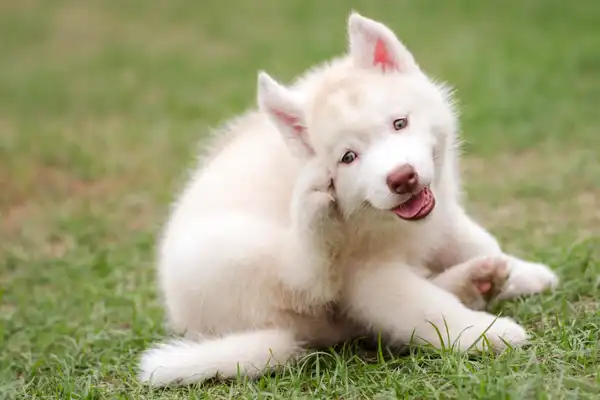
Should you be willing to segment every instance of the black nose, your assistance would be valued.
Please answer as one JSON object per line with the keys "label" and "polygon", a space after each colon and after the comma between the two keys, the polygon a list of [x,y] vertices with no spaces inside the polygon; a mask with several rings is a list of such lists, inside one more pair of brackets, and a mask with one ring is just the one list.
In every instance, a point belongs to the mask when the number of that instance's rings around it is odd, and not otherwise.
{"label": "black nose", "polygon": [[416,172],[412,166],[408,165],[404,165],[394,170],[387,176],[386,181],[389,188],[393,193],[402,194],[412,193],[416,188],[418,184],[418,176]]}

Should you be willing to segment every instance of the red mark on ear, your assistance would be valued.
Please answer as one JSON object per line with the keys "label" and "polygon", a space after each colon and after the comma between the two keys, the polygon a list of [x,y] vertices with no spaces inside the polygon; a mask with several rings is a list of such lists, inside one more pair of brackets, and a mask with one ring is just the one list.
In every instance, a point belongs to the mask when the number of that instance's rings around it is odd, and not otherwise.
{"label": "red mark on ear", "polygon": [[383,71],[385,72],[386,68],[393,69],[397,69],[396,65],[391,59],[389,52],[384,43],[382,39],[377,39],[375,48],[373,64],[376,65],[381,65]]}
{"label": "red mark on ear", "polygon": [[304,132],[305,129],[303,125],[299,123],[299,118],[288,114],[279,110],[271,110],[280,120],[293,129],[296,134],[300,134]]}

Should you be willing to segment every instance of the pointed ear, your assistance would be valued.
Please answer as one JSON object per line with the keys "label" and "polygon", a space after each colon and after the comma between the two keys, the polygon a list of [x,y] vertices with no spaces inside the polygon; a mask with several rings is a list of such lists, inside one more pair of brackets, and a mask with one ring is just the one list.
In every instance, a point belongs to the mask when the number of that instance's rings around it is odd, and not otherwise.
{"label": "pointed ear", "polygon": [[303,158],[311,156],[314,154],[313,150],[308,141],[307,130],[303,113],[298,100],[295,96],[293,92],[278,83],[265,72],[260,71],[258,75],[258,101],[259,107],[270,119],[276,126],[282,135],[289,148],[295,156]]}
{"label": "pointed ear", "polygon": [[409,73],[419,71],[419,68],[410,52],[387,26],[379,22],[364,17],[353,11],[348,20],[348,29],[349,51],[352,59],[356,66],[363,68],[377,69],[385,73],[392,72],[396,72]]}

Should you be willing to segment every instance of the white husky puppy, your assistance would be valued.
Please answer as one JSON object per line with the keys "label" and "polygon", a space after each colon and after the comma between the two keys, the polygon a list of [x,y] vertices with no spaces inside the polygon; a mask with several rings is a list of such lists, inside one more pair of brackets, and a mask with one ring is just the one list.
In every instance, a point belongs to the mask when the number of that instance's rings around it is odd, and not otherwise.
{"label": "white husky puppy", "polygon": [[232,121],[200,164],[175,205],[160,244],[158,265],[160,284],[171,328],[186,337],[148,350],[141,356],[140,379],[155,385],[186,384],[214,377],[257,376],[300,355],[309,347],[333,344],[360,334],[382,334],[391,344],[422,343],[479,351],[487,341],[495,352],[527,342],[527,332],[510,318],[499,318],[482,311],[491,292],[504,299],[555,287],[559,280],[548,267],[504,254],[493,237],[467,216],[460,203],[457,124],[448,88],[431,81],[418,66],[408,50],[385,25],[352,12],[348,20],[349,53],[308,72],[289,87],[284,87],[262,71],[258,77],[258,109]]}

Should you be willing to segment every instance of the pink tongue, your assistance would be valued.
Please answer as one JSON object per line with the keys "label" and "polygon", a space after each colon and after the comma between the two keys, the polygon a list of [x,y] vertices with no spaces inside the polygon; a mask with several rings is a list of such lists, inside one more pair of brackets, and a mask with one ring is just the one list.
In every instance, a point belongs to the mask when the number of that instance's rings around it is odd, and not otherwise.
{"label": "pink tongue", "polygon": [[430,201],[429,196],[428,190],[426,189],[411,198],[407,201],[394,209],[394,212],[399,216],[405,219],[409,219],[413,218],[418,215],[425,205]]}

